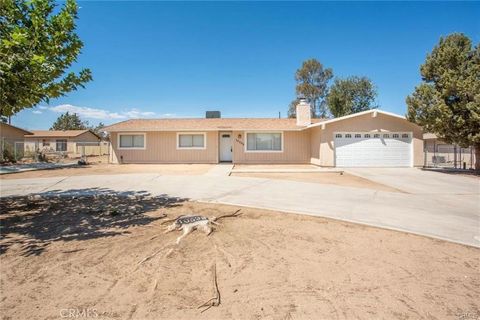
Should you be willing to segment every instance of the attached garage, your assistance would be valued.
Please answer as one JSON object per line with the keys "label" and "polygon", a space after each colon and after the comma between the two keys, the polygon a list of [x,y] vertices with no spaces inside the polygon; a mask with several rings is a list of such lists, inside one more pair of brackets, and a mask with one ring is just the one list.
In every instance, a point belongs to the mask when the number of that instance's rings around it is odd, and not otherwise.
{"label": "attached garage", "polygon": [[311,162],[318,165],[328,167],[411,167],[423,165],[423,135],[422,128],[409,121],[402,116],[379,110],[369,110],[363,112],[319,122],[310,126],[311,134]]}
{"label": "attached garage", "polygon": [[412,139],[412,133],[404,132],[372,133],[368,132],[338,132],[334,134],[334,145],[335,167],[411,167],[413,164]]}

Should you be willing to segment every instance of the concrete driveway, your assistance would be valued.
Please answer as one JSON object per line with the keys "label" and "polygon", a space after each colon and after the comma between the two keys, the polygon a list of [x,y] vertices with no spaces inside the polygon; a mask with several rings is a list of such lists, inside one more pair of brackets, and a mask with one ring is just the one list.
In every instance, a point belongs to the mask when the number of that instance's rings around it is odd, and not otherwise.
{"label": "concrete driveway", "polygon": [[352,169],[347,171],[403,190],[409,193],[390,192],[323,184],[259,178],[231,177],[220,173],[225,167],[211,170],[215,173],[196,176],[173,176],[153,174],[139,174],[80,176],[9,180],[1,180],[1,196],[37,194],[59,195],[63,194],[134,191],[148,193],[152,195],[164,195],[188,198],[195,200],[256,207],[326,217],[414,233],[480,247],[480,210],[479,179],[470,177],[454,176],[432,172],[425,172],[418,169]]}

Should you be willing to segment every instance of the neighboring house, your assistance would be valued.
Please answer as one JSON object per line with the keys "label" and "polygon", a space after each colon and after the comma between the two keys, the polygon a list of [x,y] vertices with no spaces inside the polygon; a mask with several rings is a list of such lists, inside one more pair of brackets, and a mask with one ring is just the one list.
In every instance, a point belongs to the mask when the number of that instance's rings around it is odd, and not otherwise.
{"label": "neighboring house", "polygon": [[24,134],[32,134],[32,132],[23,129],[1,122],[0,123],[0,131],[1,149],[1,153],[0,157],[3,159],[4,150],[7,150],[13,156],[17,159],[23,157],[24,143]]}
{"label": "neighboring house", "polygon": [[110,133],[111,144],[110,163],[208,163],[231,162],[238,164],[272,163],[311,163],[322,166],[338,166],[407,167],[423,165],[423,152],[422,129],[401,116],[378,110],[371,110],[330,120],[311,120],[310,115],[310,106],[303,100],[297,107],[297,119],[221,118],[189,119],[134,119],[121,122],[108,126],[104,130]]}
{"label": "neighboring house", "polygon": [[32,130],[31,133],[24,136],[25,142],[25,152],[35,152],[37,149],[45,152],[64,152],[68,155],[73,156],[79,155],[81,152],[78,147],[80,145],[84,146],[93,145],[98,145],[100,141],[100,137],[90,130]]}
{"label": "neighboring house", "polygon": [[462,148],[456,145],[450,144],[439,138],[434,134],[430,133],[426,133],[423,135],[424,143],[424,152],[425,150],[424,166],[429,167],[455,167],[462,168],[465,164],[465,168],[474,168],[475,162],[475,151],[473,147],[466,148]]}

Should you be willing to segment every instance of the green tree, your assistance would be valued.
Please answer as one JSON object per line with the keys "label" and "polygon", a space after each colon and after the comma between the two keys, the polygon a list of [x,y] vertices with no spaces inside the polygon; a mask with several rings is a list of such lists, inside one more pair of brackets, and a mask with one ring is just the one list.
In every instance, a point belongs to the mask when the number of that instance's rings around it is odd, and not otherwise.
{"label": "green tree", "polygon": [[79,116],[75,113],[71,114],[67,111],[66,113],[59,116],[53,124],[50,130],[82,130],[89,129],[89,126],[88,121],[82,121]]}
{"label": "green tree", "polygon": [[421,66],[420,70],[423,81],[406,100],[408,107],[407,118],[423,127],[424,131],[435,134],[449,143],[457,144],[463,147],[474,146],[476,151],[476,161],[475,168],[480,171],[480,48],[478,44],[473,48],[471,40],[465,35],[460,33],[455,33],[442,38],[427,57],[425,63]]}
{"label": "green tree", "polygon": [[94,126],[90,126],[89,129],[93,131],[96,134],[102,138],[102,140],[104,140],[108,141],[109,139],[109,135],[104,132],[103,129],[105,126],[105,124],[101,122],[99,122],[98,125]]}
{"label": "green tree", "polygon": [[369,78],[353,76],[345,79],[336,79],[330,88],[326,100],[329,111],[335,117],[339,117],[376,108],[375,101],[377,94],[376,88]]}
{"label": "green tree", "polygon": [[74,0],[67,0],[60,10],[55,10],[55,0],[1,0],[0,11],[0,116],[10,116],[26,108],[31,108],[43,100],[48,103],[50,99],[59,97],[80,87],[92,79],[90,69],[83,69],[78,72],[66,72],[76,60],[81,51],[83,44],[75,32],[78,6]]}
{"label": "green tree", "polygon": [[[302,66],[296,71],[295,77],[296,83],[296,93],[298,97],[304,97],[311,105],[311,109],[312,117],[326,117],[327,111],[325,104],[325,100],[328,90],[328,82],[333,76],[333,71],[329,68],[325,68],[317,59],[310,59],[303,62]],[[298,98],[296,98],[289,106],[288,117],[295,117],[296,113],[296,106],[298,102]]]}

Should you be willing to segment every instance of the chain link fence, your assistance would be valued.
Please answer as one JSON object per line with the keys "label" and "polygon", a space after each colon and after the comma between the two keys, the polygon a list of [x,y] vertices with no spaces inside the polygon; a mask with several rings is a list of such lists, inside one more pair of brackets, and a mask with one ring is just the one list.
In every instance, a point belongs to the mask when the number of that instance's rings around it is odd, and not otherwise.
{"label": "chain link fence", "polygon": [[475,151],[473,147],[466,148],[462,148],[456,145],[446,144],[431,144],[426,146],[425,151],[425,167],[453,168],[460,169],[473,169],[475,165]]}

